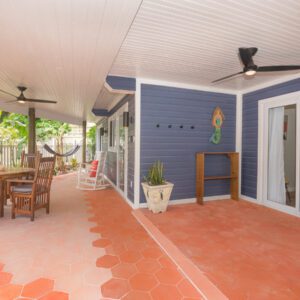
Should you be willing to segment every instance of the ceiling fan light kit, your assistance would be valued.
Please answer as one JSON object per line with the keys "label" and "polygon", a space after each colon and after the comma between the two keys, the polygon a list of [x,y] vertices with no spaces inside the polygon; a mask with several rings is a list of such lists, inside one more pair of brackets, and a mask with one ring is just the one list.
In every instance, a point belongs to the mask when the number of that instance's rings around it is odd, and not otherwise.
{"label": "ceiling fan light kit", "polygon": [[253,76],[258,72],[272,72],[283,71],[300,70],[300,65],[289,65],[267,66],[262,66],[260,67],[254,64],[253,60],[253,56],[257,53],[258,49],[259,48],[252,47],[250,48],[239,48],[239,56],[244,66],[243,71],[214,80],[212,83],[216,83],[222,81],[226,79],[229,79],[238,75],[244,74],[247,76]]}

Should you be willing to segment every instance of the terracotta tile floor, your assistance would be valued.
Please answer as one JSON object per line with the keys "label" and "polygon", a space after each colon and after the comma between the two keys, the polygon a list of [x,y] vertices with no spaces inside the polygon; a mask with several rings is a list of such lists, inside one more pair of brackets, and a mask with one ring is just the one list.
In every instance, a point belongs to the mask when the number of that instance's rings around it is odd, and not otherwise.
{"label": "terracotta tile floor", "polygon": [[130,208],[114,190],[110,189],[93,192],[83,192],[75,189],[76,179],[74,175],[56,178],[53,182],[50,215],[46,214],[44,210],[38,211],[34,223],[25,217],[18,217],[14,220],[10,219],[10,207],[5,207],[5,217],[0,219],[0,235],[1,239],[0,256],[0,300],[21,299],[62,300],[69,299],[92,300],[96,299],[105,300],[109,299],[140,300],[195,300],[202,299],[198,292],[146,232],[133,216]]}
{"label": "terracotta tile floor", "polygon": [[261,300],[265,299],[284,300],[300,300],[300,219],[268,208],[243,201],[236,202],[229,200],[222,201],[212,201],[202,206],[195,204],[175,206],[170,206],[165,214],[153,214],[146,209],[142,210],[144,214],[160,231],[166,237],[177,246],[186,257],[190,258],[229,299],[236,300]]}
{"label": "terracotta tile floor", "polygon": [[198,292],[178,269],[176,266],[146,232],[133,216],[130,208],[120,197],[114,190],[105,190],[95,193],[88,193],[86,199],[90,208],[89,212],[95,215],[88,220],[96,224],[89,230],[99,235],[93,243],[94,247],[105,249],[106,254],[96,260],[97,267],[111,269],[112,275],[111,279],[101,285],[102,296],[108,299],[139,300],[174,300],[181,299],[190,300],[202,299]]}

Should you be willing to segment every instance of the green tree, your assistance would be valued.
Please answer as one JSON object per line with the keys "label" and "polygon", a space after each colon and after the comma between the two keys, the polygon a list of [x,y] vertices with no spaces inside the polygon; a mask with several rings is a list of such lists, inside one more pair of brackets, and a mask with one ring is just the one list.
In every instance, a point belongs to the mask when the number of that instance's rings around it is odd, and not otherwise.
{"label": "green tree", "polygon": [[[42,141],[46,141],[52,138],[54,138],[56,147],[55,151],[59,153],[63,153],[63,141],[64,135],[70,132],[71,128],[69,124],[67,123],[62,122],[53,120],[41,119],[37,119],[36,122],[36,130],[37,140]],[[57,165],[60,170],[64,170],[64,165],[63,158],[61,157],[57,157]]]}
{"label": "green tree", "polygon": [[95,125],[89,129],[87,133],[88,144],[88,148],[89,147],[92,154],[92,157],[94,157],[96,149],[96,125]]}

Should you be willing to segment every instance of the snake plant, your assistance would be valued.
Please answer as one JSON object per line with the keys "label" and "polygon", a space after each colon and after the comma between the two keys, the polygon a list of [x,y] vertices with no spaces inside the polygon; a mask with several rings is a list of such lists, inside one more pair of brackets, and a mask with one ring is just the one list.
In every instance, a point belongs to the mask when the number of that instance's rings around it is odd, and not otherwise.
{"label": "snake plant", "polygon": [[144,177],[145,181],[150,185],[152,186],[161,185],[165,184],[164,173],[164,167],[162,162],[158,161],[157,161],[149,168],[147,176]]}

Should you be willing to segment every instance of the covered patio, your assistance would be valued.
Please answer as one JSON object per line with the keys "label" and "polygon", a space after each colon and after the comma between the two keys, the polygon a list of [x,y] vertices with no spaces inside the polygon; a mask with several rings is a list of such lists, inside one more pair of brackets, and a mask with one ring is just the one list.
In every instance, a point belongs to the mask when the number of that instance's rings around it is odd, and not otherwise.
{"label": "covered patio", "polygon": [[[19,159],[11,159],[15,155],[0,155],[0,300],[112,300],[300,300],[300,250],[300,42],[299,1],[260,0],[228,1],[193,0],[87,0],[15,1],[0,0],[0,121],[4,133],[7,128],[5,121],[10,113],[26,116],[26,123],[14,119],[8,125],[13,131],[10,140],[0,131],[0,148],[14,144]],[[36,126],[42,120],[78,125],[79,140],[72,150],[63,150],[63,135],[60,130],[52,146],[42,137],[47,129]],[[93,146],[90,152],[88,126],[93,123]],[[61,164],[61,170],[54,164],[57,156]],[[78,150],[79,158],[71,157]],[[26,140],[26,154],[22,143]],[[48,154],[41,153],[41,146]],[[70,157],[65,169],[63,164]],[[34,164],[28,164],[30,156]]]}
{"label": "covered patio", "polygon": [[205,299],[169,257],[147,233],[131,213],[131,209],[114,189],[109,189],[93,192],[85,192],[75,189],[76,181],[76,175],[57,176],[53,181],[50,215],[46,215],[43,210],[37,211],[35,222],[31,222],[25,217],[19,216],[14,220],[10,219],[10,207],[6,205],[4,216],[0,221],[1,246],[0,251],[0,300],[25,299],[61,300],[70,299],[86,300],[97,299],[146,299],[169,300],[184,299]]}
{"label": "covered patio", "polygon": [[173,205],[163,214],[154,214],[144,209],[133,211],[112,187],[101,191],[79,191],[75,189],[76,181],[75,173],[57,177],[53,180],[51,209],[50,216],[38,210],[35,222],[29,222],[27,217],[18,216],[14,221],[10,219],[9,206],[5,206],[5,216],[0,221],[1,246],[0,251],[0,299],[42,299],[46,300],[85,299],[128,299],[170,300],[223,299],[297,299],[300,292],[298,277],[300,266],[300,244],[294,237],[299,235],[299,219],[273,210],[243,201],[236,202],[232,200],[212,201],[202,206],[195,204]]}

